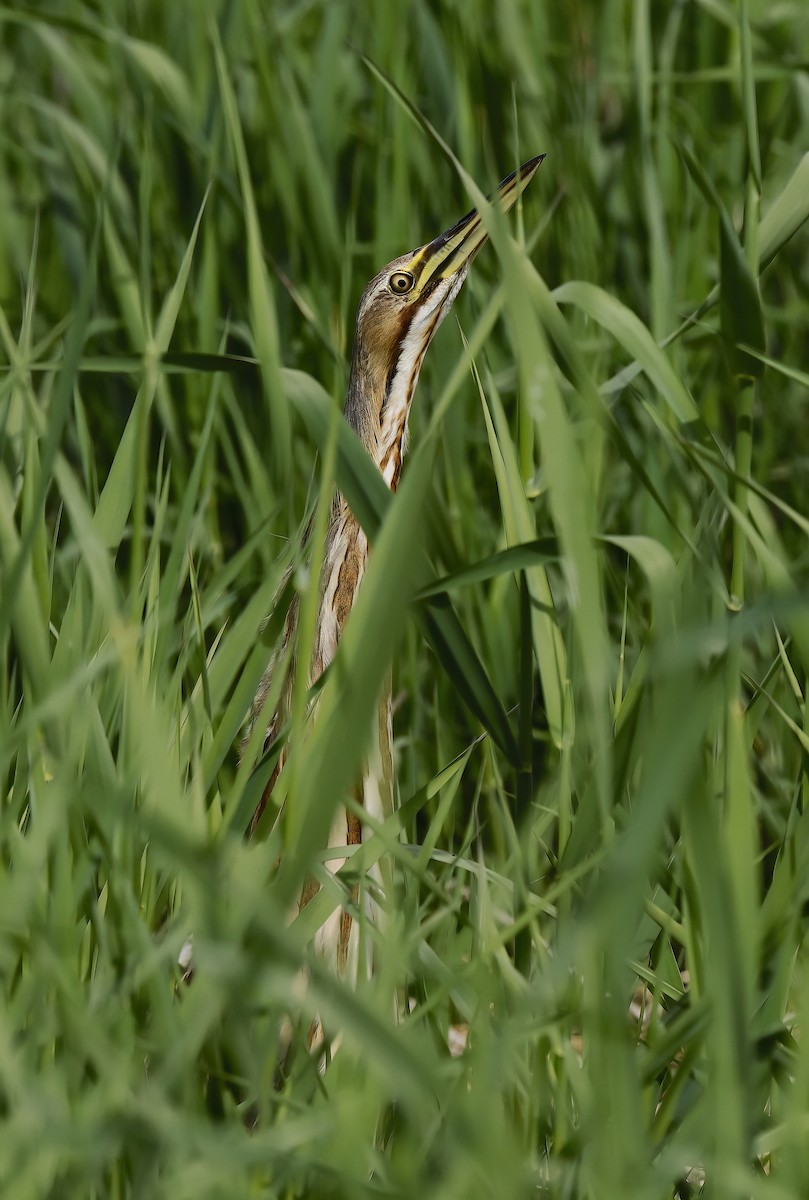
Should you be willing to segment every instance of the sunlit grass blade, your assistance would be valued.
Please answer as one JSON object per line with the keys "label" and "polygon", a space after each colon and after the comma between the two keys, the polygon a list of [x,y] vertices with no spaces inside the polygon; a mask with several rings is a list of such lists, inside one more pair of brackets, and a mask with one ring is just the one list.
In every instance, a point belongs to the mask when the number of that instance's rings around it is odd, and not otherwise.
{"label": "sunlit grass blade", "polygon": [[244,207],[247,241],[248,284],[253,333],[262,370],[265,394],[272,421],[272,459],[275,473],[282,483],[287,478],[290,443],[290,422],[280,375],[281,363],[273,292],[265,262],[262,237],[249,166],[234,93],[216,25],[212,20],[210,25],[227,130],[235,159]]}

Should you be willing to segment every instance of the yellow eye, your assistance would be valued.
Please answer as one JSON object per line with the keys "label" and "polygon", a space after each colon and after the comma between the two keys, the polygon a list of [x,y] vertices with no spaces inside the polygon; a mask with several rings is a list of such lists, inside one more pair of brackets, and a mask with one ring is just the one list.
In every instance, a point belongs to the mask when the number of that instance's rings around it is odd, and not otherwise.
{"label": "yellow eye", "polygon": [[414,286],[414,278],[409,272],[397,271],[390,276],[388,283],[390,289],[394,294],[403,295],[409,292]]}

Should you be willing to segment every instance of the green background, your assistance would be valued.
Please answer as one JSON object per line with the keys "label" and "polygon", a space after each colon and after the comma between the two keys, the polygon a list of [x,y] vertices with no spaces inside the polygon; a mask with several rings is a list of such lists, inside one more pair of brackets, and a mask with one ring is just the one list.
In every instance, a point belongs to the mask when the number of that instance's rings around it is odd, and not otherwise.
{"label": "green background", "polygon": [[[802,0],[368,2],[225,0],[0,3],[0,1190],[9,1197],[805,1197],[809,1192],[809,980],[805,947],[809,877],[806,345],[809,337],[809,9]],[[411,419],[412,449],[393,504],[339,421],[357,303],[366,280],[391,258],[438,234],[521,160],[548,153],[517,212],[496,227],[426,360]],[[295,717],[286,824],[248,844],[242,836],[268,767],[236,752],[246,713],[283,621],[283,603],[264,627],[284,575],[311,602],[318,569],[301,544],[309,515],[322,522],[335,479],[373,536],[370,569],[308,740]],[[379,972],[356,988],[330,977],[306,947],[317,920],[351,891],[351,874],[290,925],[290,903],[308,870],[322,871],[321,835],[363,755],[369,718],[392,661],[400,817],[368,842],[365,859],[393,855],[398,889],[378,945]],[[341,1042],[324,1075],[302,1046],[316,1011]],[[196,978],[183,987],[176,956],[193,931]],[[394,1021],[392,994],[407,997],[409,1016]],[[280,1072],[279,1029],[292,1045]]]}

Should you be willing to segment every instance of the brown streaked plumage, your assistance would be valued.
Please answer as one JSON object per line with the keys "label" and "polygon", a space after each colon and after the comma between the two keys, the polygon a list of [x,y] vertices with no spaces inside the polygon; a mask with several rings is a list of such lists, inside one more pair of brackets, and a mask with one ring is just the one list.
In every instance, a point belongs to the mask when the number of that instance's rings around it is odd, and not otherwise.
{"label": "brown streaked plumage", "polygon": [[[367,284],[359,305],[345,416],[393,491],[397,489],[405,446],[409,413],[424,356],[435,333],[463,284],[469,265],[488,236],[475,209],[432,242],[394,260]],[[366,536],[341,494],[337,494],[332,506],[322,566],[318,615],[308,681],[313,685],[332,660],[362,580],[369,551]],[[390,687],[380,703],[371,749],[355,794],[365,812],[382,821],[394,810]],[[342,974],[356,969],[358,958],[356,927],[348,911],[336,911],[316,935],[316,946]],[[264,708],[275,664],[283,661],[297,624],[297,598],[289,609],[281,645],[263,679],[251,711],[251,728]],[[535,173],[544,155],[530,160],[502,182],[493,200],[504,210],[508,210]],[[329,836],[329,848],[360,844],[363,836],[362,822],[339,806]],[[293,650],[277,709],[266,730],[265,745],[274,738],[289,717],[295,665]],[[253,834],[286,758],[284,750],[250,825]],[[299,900],[301,907],[317,892],[317,884],[307,882]],[[390,886],[385,866],[375,882],[385,891]],[[329,869],[336,872],[344,860],[329,860]]]}

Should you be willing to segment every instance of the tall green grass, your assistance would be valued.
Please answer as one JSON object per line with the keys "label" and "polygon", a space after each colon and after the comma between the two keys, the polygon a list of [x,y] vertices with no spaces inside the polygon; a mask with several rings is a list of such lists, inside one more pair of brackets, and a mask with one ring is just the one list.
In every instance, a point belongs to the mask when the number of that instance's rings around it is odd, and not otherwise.
{"label": "tall green grass", "polygon": [[[809,14],[802,0],[550,4],[219,0],[0,3],[0,985],[0,1191],[32,1197],[804,1197],[809,1191],[809,965],[805,950],[809,870],[806,344],[809,333]],[[381,263],[433,237],[470,206],[470,194],[446,147],[483,192],[531,154],[549,154],[513,222],[499,223],[428,358],[412,416],[413,446],[399,494],[391,500],[339,418],[358,294]],[[374,539],[363,594],[325,687],[315,737],[297,740],[284,831],[244,842],[243,833],[271,763],[234,750],[292,594],[316,586],[302,546],[305,521],[337,481]],[[393,662],[399,812],[290,925],[289,902],[306,872],[323,873],[321,835],[363,755],[368,717]],[[311,960],[307,941],[327,912],[351,896],[352,879],[382,854],[393,856],[398,884],[374,978],[352,990]],[[341,1041],[324,1075],[302,1047],[315,1011]],[[182,988],[176,956],[193,931],[195,983]],[[389,1002],[394,988],[410,996],[410,1014],[397,1026]],[[281,1023],[292,1038],[285,1072],[278,1070]]]}

